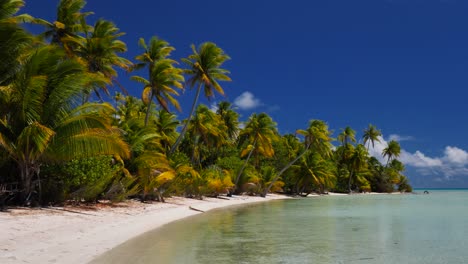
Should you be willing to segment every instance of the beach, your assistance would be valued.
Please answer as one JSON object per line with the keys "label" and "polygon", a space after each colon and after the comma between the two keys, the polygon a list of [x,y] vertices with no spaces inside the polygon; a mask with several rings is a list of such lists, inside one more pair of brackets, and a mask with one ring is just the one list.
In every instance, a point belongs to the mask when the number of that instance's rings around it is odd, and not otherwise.
{"label": "beach", "polygon": [[63,207],[53,207],[37,209],[19,208],[0,213],[0,263],[87,263],[103,253],[130,239],[171,222],[214,209],[229,206],[268,201],[289,198],[282,195],[269,194],[266,198],[247,196],[236,196],[222,199],[216,198],[207,198],[200,200],[177,197],[169,198],[166,203],[142,203],[138,201],[129,201],[113,204],[99,204],[95,206]]}

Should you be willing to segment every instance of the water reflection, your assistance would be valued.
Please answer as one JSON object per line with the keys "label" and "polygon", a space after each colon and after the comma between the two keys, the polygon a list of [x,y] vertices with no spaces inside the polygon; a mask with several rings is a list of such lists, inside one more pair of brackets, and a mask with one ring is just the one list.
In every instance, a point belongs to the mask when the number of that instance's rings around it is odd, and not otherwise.
{"label": "water reflection", "polygon": [[[443,221],[445,215],[455,214],[453,210],[466,210],[468,198],[462,199],[443,198],[450,200],[444,202],[428,200],[433,198],[426,196],[408,196],[383,195],[379,196],[325,197],[305,199],[277,201],[240,207],[234,209],[218,210],[177,222],[139,237],[126,243],[97,259],[94,263],[219,263],[227,264],[234,263],[447,263],[462,260],[468,256],[465,249],[468,229],[466,218],[447,218]],[[447,207],[447,202],[456,203]]]}

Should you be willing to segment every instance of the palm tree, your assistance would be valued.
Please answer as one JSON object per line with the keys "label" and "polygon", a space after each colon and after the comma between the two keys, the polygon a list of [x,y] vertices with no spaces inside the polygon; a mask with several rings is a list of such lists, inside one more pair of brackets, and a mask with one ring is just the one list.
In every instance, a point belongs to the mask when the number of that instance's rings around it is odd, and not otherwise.
{"label": "palm tree", "polygon": [[226,128],[223,123],[219,116],[212,112],[207,106],[203,105],[199,105],[194,116],[190,122],[188,130],[189,134],[193,137],[192,163],[195,163],[195,160],[200,161],[201,159],[201,154],[199,148],[200,143],[201,143],[208,148],[219,148],[226,142],[227,138]]}
{"label": "palm tree", "polygon": [[194,86],[198,85],[196,93],[189,116],[177,140],[171,149],[170,154],[172,154],[177,148],[181,141],[184,137],[188,126],[196,108],[199,97],[202,87],[204,88],[205,95],[208,99],[214,96],[214,90],[224,96],[224,91],[217,81],[232,81],[227,75],[230,71],[220,68],[225,61],[230,59],[229,56],[224,53],[224,51],[215,44],[210,42],[204,42],[197,49],[194,44],[191,46],[193,54],[181,60],[190,67],[184,72],[190,76],[189,80],[187,80],[188,85],[193,88]]}
{"label": "palm tree", "polygon": [[206,168],[202,170],[201,175],[203,179],[205,184],[204,193],[210,196],[217,197],[221,193],[225,193],[225,191],[231,189],[234,185],[232,182],[231,175],[230,171],[221,169],[220,167],[214,165]]}
{"label": "palm tree", "polygon": [[148,79],[138,76],[132,76],[132,79],[144,84],[143,96],[142,97],[148,109],[146,114],[145,123],[147,125],[151,108],[151,104],[154,98],[165,111],[169,112],[169,103],[176,107],[180,111],[180,106],[177,100],[171,95],[180,95],[173,88],[183,89],[182,83],[185,79],[182,75],[182,70],[174,67],[177,62],[167,58],[174,49],[174,48],[165,41],[160,39],[155,36],[151,38],[148,46],[143,38],[140,39],[139,44],[144,50],[144,54],[138,55],[135,59],[140,62],[133,67],[133,69],[138,69],[144,67],[148,67]]}
{"label": "palm tree", "polygon": [[43,25],[47,28],[45,32],[40,35],[43,37],[50,38],[52,44],[62,45],[69,54],[73,52],[73,45],[69,41],[70,38],[77,38],[82,33],[88,30],[88,26],[85,21],[86,17],[94,13],[88,12],[83,13],[82,10],[87,3],[83,0],[61,0],[58,5],[56,21],[51,22],[41,19],[35,19],[34,22]]}
{"label": "palm tree", "polygon": [[233,142],[236,140],[239,134],[239,114],[231,108],[231,103],[230,103],[226,101],[222,101],[217,105],[217,109],[216,113],[220,116],[224,123],[227,129],[228,138]]}
{"label": "palm tree", "polygon": [[307,129],[308,130],[298,130],[297,133],[303,135],[305,138],[304,142],[305,146],[304,151],[300,154],[294,159],[285,166],[276,176],[266,189],[261,193],[264,198],[277,179],[288,169],[294,164],[312,147],[318,152],[322,153],[326,156],[330,156],[331,152],[331,142],[332,138],[330,137],[331,133],[328,129],[327,125],[324,121],[318,120],[311,120]]}
{"label": "palm tree", "polygon": [[358,144],[354,150],[352,157],[351,155],[350,166],[350,173],[348,183],[348,190],[350,194],[352,191],[351,186],[351,182],[353,177],[355,173],[359,172],[361,169],[367,165],[368,153],[366,149],[362,144]]}
{"label": "palm tree", "polygon": [[241,145],[245,142],[247,145],[241,153],[241,157],[248,155],[236,178],[234,187],[236,192],[239,182],[240,178],[251,156],[255,152],[257,156],[260,155],[267,157],[272,157],[274,154],[274,150],[272,144],[272,142],[278,139],[276,124],[271,118],[270,116],[265,113],[256,114],[252,114],[247,122],[246,126],[240,133],[240,143]]}
{"label": "palm tree", "polygon": [[32,44],[33,37],[25,31],[18,23],[31,20],[29,15],[25,14],[20,15],[16,15],[19,10],[24,6],[24,1],[20,0],[0,0],[0,56],[1,60],[0,67],[0,85],[4,85],[9,82],[14,73],[19,69],[18,57],[26,52],[26,48]]}
{"label": "palm tree", "polygon": [[374,145],[375,141],[380,142],[379,136],[380,138],[382,135],[381,131],[377,129],[374,125],[370,124],[369,124],[368,128],[364,130],[364,134],[363,137],[365,146],[367,142],[367,150],[369,150],[370,143],[371,144],[374,149]]}
{"label": "palm tree", "polygon": [[393,159],[399,157],[399,156],[401,152],[400,144],[396,141],[395,140],[391,140],[388,144],[388,146],[383,150],[382,154],[384,158],[387,157],[387,162],[386,166],[388,166],[389,162]]}
{"label": "palm tree", "polygon": [[79,157],[105,154],[118,155],[124,158],[129,157],[129,150],[127,144],[120,138],[120,132],[111,126],[113,109],[110,104],[88,104],[77,107],[76,97],[82,92],[82,87],[87,81],[88,76],[84,67],[75,60],[66,59],[64,52],[53,46],[40,47],[22,61],[21,69],[16,73],[12,82],[7,86],[1,87],[3,100],[9,110],[0,112],[0,148],[4,149],[18,166],[23,190],[23,199],[30,194],[33,187],[32,180],[39,175],[40,166],[45,162],[52,162],[68,160]]}
{"label": "palm tree", "polygon": [[[112,22],[101,19],[99,19],[90,30],[85,31],[85,37],[66,37],[65,40],[77,47],[74,52],[86,66],[90,72],[95,74],[95,78],[102,77],[106,80],[107,84],[114,82],[118,84],[115,78],[117,74],[115,67],[121,68],[125,70],[129,70],[132,63],[128,60],[119,56],[119,53],[127,52],[127,47],[125,43],[118,39],[124,35]],[[108,91],[105,84],[102,83],[98,86],[108,95]],[[97,96],[103,101],[100,94],[95,84],[93,89]],[[120,87],[126,94],[126,90],[121,86]]]}
{"label": "palm tree", "polygon": [[[134,162],[137,168],[137,176],[142,187],[143,191],[143,199],[146,199],[147,194],[155,193],[157,196],[159,201],[165,202],[163,195],[166,190],[171,187],[175,188],[182,186],[182,188],[189,188],[191,183],[200,178],[199,173],[188,164],[185,160],[177,158],[168,159],[166,155],[162,153],[154,151],[145,151],[143,154],[136,158]],[[181,182],[181,184],[175,184]]]}
{"label": "palm tree", "polygon": [[117,111],[116,112],[116,116],[117,126],[121,126],[120,122],[125,124],[128,121],[132,119],[138,118],[139,119],[143,119],[146,110],[142,101],[132,96],[124,96],[117,92],[115,98],[117,106],[116,104]]}
{"label": "palm tree", "polygon": [[179,125],[179,121],[177,120],[175,115],[162,109],[157,112],[157,118],[152,125],[155,126],[157,132],[160,136],[160,140],[161,144],[165,151],[165,154],[169,152],[170,148],[177,138],[178,134],[176,131],[177,126]]}
{"label": "palm tree", "polygon": [[342,131],[338,136],[338,140],[343,144],[341,145],[345,146],[351,143],[355,143],[356,142],[355,133],[356,133],[351,127],[347,126],[344,130],[343,128]]}
{"label": "palm tree", "polygon": [[321,193],[324,193],[326,189],[332,188],[335,184],[336,178],[334,171],[334,167],[331,161],[323,157],[319,153],[314,151],[310,151],[301,161],[301,167],[303,172],[299,174],[299,179],[302,183],[301,192],[306,188],[306,184],[311,182],[314,185],[319,187]]}

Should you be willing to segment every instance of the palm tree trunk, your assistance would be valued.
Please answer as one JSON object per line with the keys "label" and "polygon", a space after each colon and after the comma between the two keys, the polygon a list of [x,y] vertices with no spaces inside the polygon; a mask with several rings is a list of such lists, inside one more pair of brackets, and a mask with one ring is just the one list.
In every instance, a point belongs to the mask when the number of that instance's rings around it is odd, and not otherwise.
{"label": "palm tree trunk", "polygon": [[150,100],[148,104],[145,118],[145,128],[148,125],[149,117],[151,109],[151,105],[153,100],[154,94],[152,89],[151,91],[151,95]]}
{"label": "palm tree trunk", "polygon": [[255,150],[257,139],[255,139],[253,145],[252,149],[249,153],[243,165],[238,173],[238,174],[236,178],[234,188],[235,188],[233,192],[235,193],[238,189],[238,183],[243,172],[248,163],[249,160],[254,150]]}
{"label": "palm tree trunk", "polygon": [[267,194],[271,188],[281,175],[288,169],[308,151],[310,147],[310,143],[309,145],[307,145],[304,151],[300,154],[293,160],[284,167],[276,176],[266,189],[262,192],[261,197],[266,197]]}
{"label": "palm tree trunk", "polygon": [[353,174],[353,170],[351,170],[350,173],[348,184],[348,190],[350,194],[352,192],[351,187],[351,182]]}
{"label": "palm tree trunk", "polygon": [[193,139],[193,149],[192,151],[191,162],[193,166],[197,165],[195,163],[195,157],[196,151],[198,144],[199,138],[198,136],[194,136]]}
{"label": "palm tree trunk", "polygon": [[31,193],[31,182],[33,174],[30,168],[27,163],[22,163],[24,164],[19,164],[20,173],[22,190],[20,196],[21,194],[21,200],[26,204],[28,199]]}
{"label": "palm tree trunk", "polygon": [[188,127],[188,125],[190,122],[192,118],[195,111],[196,106],[200,95],[202,83],[200,83],[197,89],[196,95],[192,105],[191,112],[181,132],[181,133],[174,144],[171,148],[170,153],[169,151],[169,156],[173,154],[184,137]]}

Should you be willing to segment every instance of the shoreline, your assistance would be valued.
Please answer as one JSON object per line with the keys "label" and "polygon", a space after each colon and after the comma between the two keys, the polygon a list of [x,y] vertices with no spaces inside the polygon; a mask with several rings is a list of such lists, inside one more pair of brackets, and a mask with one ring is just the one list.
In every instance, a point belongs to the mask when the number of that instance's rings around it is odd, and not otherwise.
{"label": "shoreline", "polygon": [[[166,199],[166,203],[155,202],[151,203],[144,203],[133,200],[112,204],[101,203],[90,206],[77,206],[38,208],[13,208],[6,212],[0,212],[0,263],[88,263],[110,250],[131,239],[175,221],[216,209],[232,206],[286,199],[294,199],[294,197],[278,194],[269,194],[264,198],[257,196],[238,196],[218,198],[206,198],[199,200],[180,197],[174,197]],[[313,198],[325,196],[333,196],[395,194],[402,193],[359,193],[351,194],[330,192],[324,195],[310,194],[306,198]]]}
{"label": "shoreline", "polygon": [[215,209],[235,205],[249,204],[284,199],[293,199],[284,195],[269,194],[266,198],[251,196],[235,196],[224,199],[216,198],[206,198],[199,200],[177,197],[167,199],[166,203],[143,203],[133,200],[106,206],[100,206],[60,207],[40,208],[36,209],[26,208],[16,208],[0,213],[0,263],[88,263],[102,254],[123,243],[142,234],[178,220]]}

